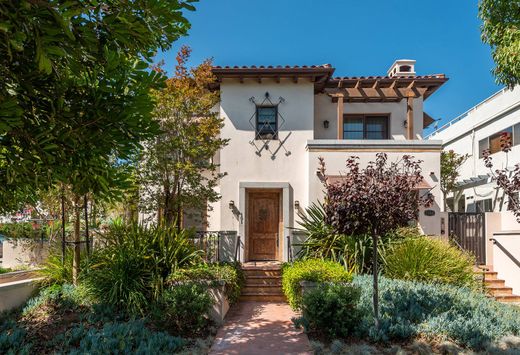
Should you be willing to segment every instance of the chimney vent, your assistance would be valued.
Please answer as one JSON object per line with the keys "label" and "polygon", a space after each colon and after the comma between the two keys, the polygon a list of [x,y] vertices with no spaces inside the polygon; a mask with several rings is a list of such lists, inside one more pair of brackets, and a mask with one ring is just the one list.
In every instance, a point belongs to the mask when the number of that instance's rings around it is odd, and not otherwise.
{"label": "chimney vent", "polygon": [[388,71],[387,75],[390,77],[410,76],[414,76],[416,75],[415,70],[415,65],[416,61],[415,60],[405,59],[400,59],[395,61]]}

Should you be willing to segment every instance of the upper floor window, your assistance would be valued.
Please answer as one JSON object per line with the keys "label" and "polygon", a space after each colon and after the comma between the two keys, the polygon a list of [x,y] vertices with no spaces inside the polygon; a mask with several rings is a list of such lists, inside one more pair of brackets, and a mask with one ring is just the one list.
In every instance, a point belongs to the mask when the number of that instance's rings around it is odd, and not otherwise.
{"label": "upper floor window", "polygon": [[256,106],[256,139],[277,139],[278,127],[278,118],[277,106]]}
{"label": "upper floor window", "polygon": [[344,115],[343,124],[343,139],[388,139],[389,137],[388,122],[389,120],[387,115]]}
{"label": "upper floor window", "polygon": [[490,149],[489,150],[491,154],[501,151],[501,138],[504,133],[508,135],[511,140],[512,145],[520,145],[520,123],[518,123],[490,136],[483,139],[479,141],[478,147],[479,151],[479,157],[482,158],[484,150]]}

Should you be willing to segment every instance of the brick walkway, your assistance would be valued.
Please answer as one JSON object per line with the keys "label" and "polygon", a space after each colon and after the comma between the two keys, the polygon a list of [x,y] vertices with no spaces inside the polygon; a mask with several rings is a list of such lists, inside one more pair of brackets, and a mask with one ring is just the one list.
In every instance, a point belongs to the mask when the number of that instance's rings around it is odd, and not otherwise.
{"label": "brick walkway", "polygon": [[251,354],[258,355],[267,354],[271,355],[280,354],[312,354],[308,338],[302,331],[294,328],[291,319],[295,314],[286,303],[240,302],[230,309],[224,325],[218,332],[209,354],[213,355],[222,354]]}

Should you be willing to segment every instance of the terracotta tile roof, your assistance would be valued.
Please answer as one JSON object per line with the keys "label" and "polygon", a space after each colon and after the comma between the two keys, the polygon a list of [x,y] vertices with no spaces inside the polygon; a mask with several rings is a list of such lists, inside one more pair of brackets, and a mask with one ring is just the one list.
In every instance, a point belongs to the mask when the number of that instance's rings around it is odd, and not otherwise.
{"label": "terracotta tile roof", "polygon": [[296,65],[290,66],[292,65],[275,65],[277,66],[270,65],[266,66],[262,65],[258,66],[254,65],[248,66],[236,66],[238,65],[232,66],[214,66],[213,69],[269,69],[329,69],[334,68],[329,64],[324,64],[322,65],[301,65],[303,66]]}
{"label": "terracotta tile roof", "polygon": [[390,80],[403,79],[413,80],[418,79],[444,79],[446,78],[445,74],[433,74],[429,75],[425,75],[405,76],[396,76],[392,77],[386,76],[352,76],[334,77],[330,79],[334,81],[345,80],[382,80],[386,79]]}

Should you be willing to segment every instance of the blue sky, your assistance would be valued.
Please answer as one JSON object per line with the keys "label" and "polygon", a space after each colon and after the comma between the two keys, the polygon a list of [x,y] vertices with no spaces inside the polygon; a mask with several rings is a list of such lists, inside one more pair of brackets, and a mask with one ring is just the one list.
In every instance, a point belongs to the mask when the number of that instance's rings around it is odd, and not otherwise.
{"label": "blue sky", "polygon": [[213,57],[215,65],[306,65],[330,63],[336,68],[335,75],[341,76],[384,75],[395,59],[402,58],[417,59],[416,70],[418,74],[444,73],[451,79],[425,102],[425,111],[443,122],[450,120],[500,89],[496,84],[490,72],[493,67],[490,48],[481,42],[477,0],[342,0],[319,1],[315,0],[203,0],[195,5],[198,11],[186,14],[192,25],[189,35],[176,42],[172,50],[157,56],[166,61],[165,69],[171,73],[175,64],[175,53],[183,43],[193,48],[191,65],[196,65],[206,58]]}

